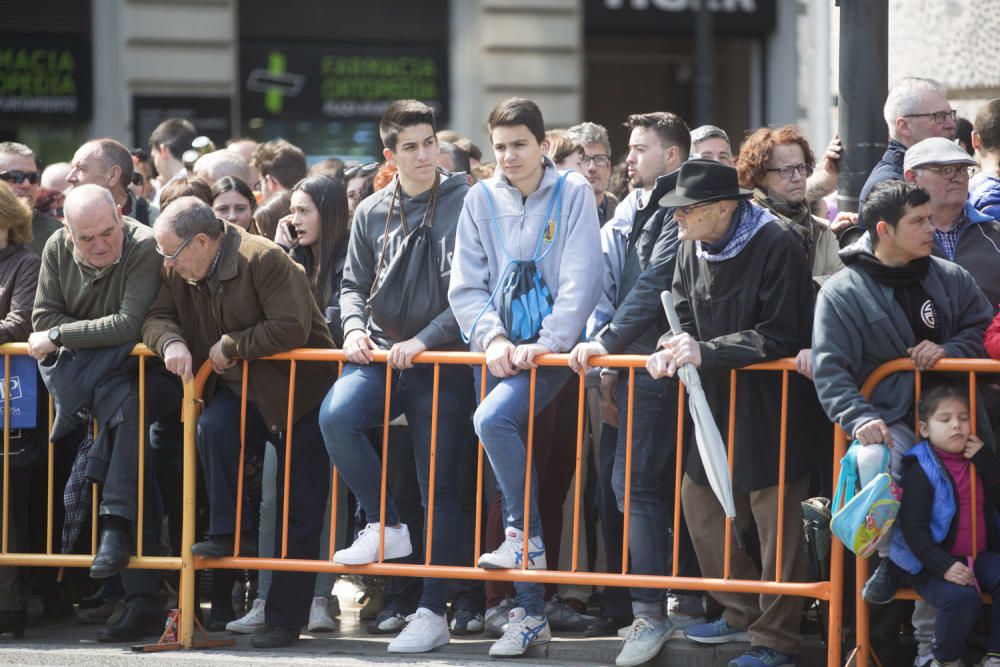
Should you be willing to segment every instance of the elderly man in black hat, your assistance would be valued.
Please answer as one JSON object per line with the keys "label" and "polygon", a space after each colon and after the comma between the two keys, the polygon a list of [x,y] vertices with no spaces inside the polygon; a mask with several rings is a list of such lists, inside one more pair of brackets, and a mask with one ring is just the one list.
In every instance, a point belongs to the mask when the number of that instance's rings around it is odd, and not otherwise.
{"label": "elderly man in black hat", "polygon": [[[690,363],[699,368],[708,401],[722,434],[727,432],[731,369],[791,356],[810,345],[814,295],[805,254],[793,235],[767,211],[749,202],[751,191],[738,187],[736,169],[710,160],[690,160],[681,167],[676,189],[659,200],[661,206],[674,206],[680,241],[672,290],[683,333],[663,335],[646,367],[652,376],[674,375],[679,366]],[[732,549],[730,576],[735,579],[775,580],[779,535],[783,535],[781,581],[803,580],[807,569],[799,506],[807,496],[811,437],[809,425],[788,424],[783,524],[779,530],[779,450],[781,419],[781,377],[778,373],[757,372],[740,374],[737,382],[733,488],[736,505],[736,529],[746,530],[754,518],[759,538],[762,573],[747,552]],[[799,648],[802,599],[794,597],[715,592],[711,595],[725,608],[719,620],[688,628],[684,634],[692,641],[711,644],[750,640],[751,649],[729,663],[730,667],[758,667],[791,664]],[[694,429],[688,426],[689,446],[682,488],[682,505],[703,577],[723,577],[725,515],[710,486],[698,452],[689,440]],[[815,413],[815,393],[804,378],[790,373],[788,414],[805,422]]]}

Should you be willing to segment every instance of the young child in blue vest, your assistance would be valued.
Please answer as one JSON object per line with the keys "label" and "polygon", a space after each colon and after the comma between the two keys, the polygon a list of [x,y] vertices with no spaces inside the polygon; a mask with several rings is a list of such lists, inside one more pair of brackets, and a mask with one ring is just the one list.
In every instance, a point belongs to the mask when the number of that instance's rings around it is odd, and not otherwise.
{"label": "young child in blue vest", "polygon": [[[1000,460],[971,430],[969,401],[964,391],[954,386],[940,386],[926,392],[919,404],[919,431],[924,440],[915,445],[902,460],[903,498],[897,520],[900,529],[893,532],[890,553],[891,560],[908,573],[915,590],[937,609],[933,647],[934,665],[961,665],[968,635],[982,613],[981,591],[1000,597],[1000,528],[996,503],[1000,495]],[[987,653],[980,666],[1000,667],[1000,613],[993,612]]]}

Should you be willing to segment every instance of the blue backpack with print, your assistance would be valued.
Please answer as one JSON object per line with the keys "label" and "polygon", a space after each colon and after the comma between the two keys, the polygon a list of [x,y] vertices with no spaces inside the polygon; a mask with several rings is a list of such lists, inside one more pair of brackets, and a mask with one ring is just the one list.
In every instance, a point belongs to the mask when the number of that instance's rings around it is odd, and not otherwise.
{"label": "blue backpack with print", "polygon": [[[468,334],[462,332],[463,340],[468,343],[482,316],[499,295],[498,316],[508,333],[507,338],[515,345],[537,341],[543,319],[552,312],[554,300],[537,266],[552,249],[561,219],[563,186],[569,172],[564,172],[558,179],[552,195],[532,258],[524,260],[514,259],[504,243],[497,220],[493,197],[488,188],[483,186],[491,212],[492,222],[499,244],[508,260],[492,293],[489,300],[477,316]],[[545,251],[540,251],[544,242],[549,244]]]}

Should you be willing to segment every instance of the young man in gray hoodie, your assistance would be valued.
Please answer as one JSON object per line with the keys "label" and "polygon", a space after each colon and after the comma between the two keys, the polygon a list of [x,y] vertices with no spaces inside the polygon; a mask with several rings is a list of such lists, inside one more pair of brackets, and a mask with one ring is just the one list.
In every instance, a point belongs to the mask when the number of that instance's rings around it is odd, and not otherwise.
{"label": "young man in gray hoodie", "polygon": [[[529,569],[546,569],[538,508],[537,478],[532,476],[529,525],[524,527],[524,500],[531,369],[536,369],[534,412],[539,413],[570,377],[568,368],[538,367],[535,357],[542,354],[567,352],[580,340],[588,315],[593,311],[602,290],[600,228],[590,184],[578,172],[558,173],[553,162],[545,156],[547,148],[541,112],[533,101],[512,97],[493,109],[488,123],[499,172],[495,177],[479,182],[466,199],[459,225],[449,300],[463,332],[468,332],[473,351],[485,351],[488,393],[476,411],[473,422],[486,450],[502,494],[507,527],[505,542],[494,552],[481,555],[479,566],[494,569],[519,569],[527,538]],[[547,642],[551,637],[544,609],[542,584],[516,582],[517,606],[510,613],[506,632],[490,649],[490,656],[521,656],[529,646]],[[504,288],[516,261],[531,260],[550,297],[540,320],[527,327],[505,314]],[[478,388],[482,369],[474,368]]]}
{"label": "young man in gray hoodie", "polygon": [[[365,434],[382,423],[385,401],[391,402],[390,419],[405,413],[410,428],[418,480],[425,509],[428,496],[432,416],[437,410],[436,473],[432,564],[459,565],[461,512],[458,497],[459,452],[464,443],[471,408],[471,372],[466,366],[444,365],[440,368],[438,405],[433,404],[434,369],[429,365],[413,365],[414,356],[428,349],[460,349],[459,328],[447,304],[438,312],[416,312],[420,300],[414,300],[406,319],[424,324],[413,336],[400,340],[378,325],[388,321],[372,291],[391,287],[382,283],[389,266],[400,258],[404,239],[422,225],[428,227],[440,272],[425,288],[447,294],[457,221],[469,186],[465,174],[449,174],[436,169],[439,150],[433,110],[416,100],[401,100],[390,105],[379,123],[385,158],[398,166],[398,175],[386,186],[360,203],[355,213],[341,288],[341,314],[348,362],[321,406],[320,424],[331,459],[365,511],[369,523],[351,546],[334,553],[333,562],[355,566],[379,561],[379,534],[384,527],[384,559],[406,558],[413,551],[406,524],[401,524],[392,498],[387,496],[384,517],[380,513],[380,463]],[[450,642],[446,615],[449,580],[426,578],[417,612],[403,631],[388,645],[389,653],[427,652]],[[386,395],[386,365],[374,362],[373,350],[388,350],[388,364],[394,371],[390,395]]]}

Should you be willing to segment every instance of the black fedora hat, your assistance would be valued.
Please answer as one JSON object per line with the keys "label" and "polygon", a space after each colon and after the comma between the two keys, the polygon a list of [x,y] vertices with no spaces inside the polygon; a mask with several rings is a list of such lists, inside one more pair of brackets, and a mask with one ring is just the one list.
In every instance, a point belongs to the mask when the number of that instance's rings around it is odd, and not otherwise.
{"label": "black fedora hat", "polygon": [[681,207],[699,203],[747,198],[751,196],[753,191],[739,187],[736,169],[713,160],[701,159],[693,159],[684,163],[680,169],[675,189],[661,197],[658,203],[663,207]]}

